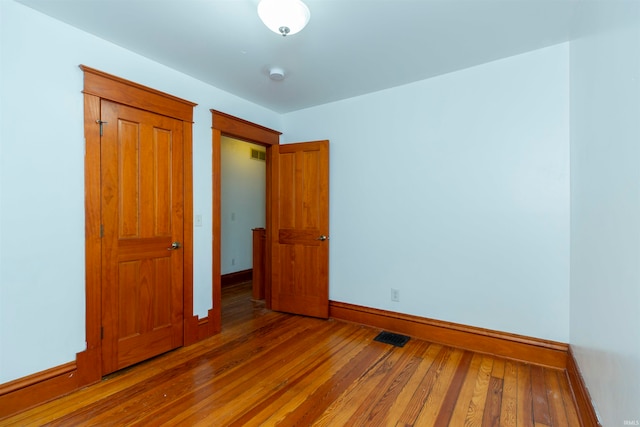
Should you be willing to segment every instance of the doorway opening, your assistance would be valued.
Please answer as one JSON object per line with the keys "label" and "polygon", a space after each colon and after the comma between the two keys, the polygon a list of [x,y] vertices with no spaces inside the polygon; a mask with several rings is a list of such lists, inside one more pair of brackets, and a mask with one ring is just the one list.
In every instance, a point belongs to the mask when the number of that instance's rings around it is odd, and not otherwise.
{"label": "doorway opening", "polygon": [[212,306],[207,321],[209,334],[218,333],[222,327],[221,257],[222,249],[222,182],[221,149],[223,136],[234,138],[266,147],[266,162],[265,263],[264,274],[265,280],[264,295],[267,309],[323,318],[329,318],[328,282],[329,262],[329,140],[294,143],[279,145],[279,137],[281,133],[211,109],[212,115],[212,294]]}
{"label": "doorway opening", "polygon": [[255,240],[261,238],[266,226],[266,147],[226,136],[221,137],[221,209],[220,213],[221,223],[221,256],[222,316],[222,327],[233,322],[234,313],[243,308],[249,309],[253,306],[264,307],[264,295],[256,296],[255,288],[259,288],[261,265],[256,265],[256,257]]}
{"label": "doorway opening", "polygon": [[[265,225],[270,223],[270,200],[271,148],[278,145],[281,133],[230,115],[214,110],[210,110],[212,114],[212,213],[212,309],[208,316],[212,334],[220,331],[222,327],[222,254],[223,247],[222,242],[222,210],[222,145],[223,137],[238,140],[264,148],[265,152]],[[270,285],[269,262],[265,264],[265,299],[267,308],[270,308]],[[270,259],[270,254],[268,246],[265,252],[265,259]],[[230,221],[232,211],[227,216]],[[235,217],[237,221],[237,211]]]}

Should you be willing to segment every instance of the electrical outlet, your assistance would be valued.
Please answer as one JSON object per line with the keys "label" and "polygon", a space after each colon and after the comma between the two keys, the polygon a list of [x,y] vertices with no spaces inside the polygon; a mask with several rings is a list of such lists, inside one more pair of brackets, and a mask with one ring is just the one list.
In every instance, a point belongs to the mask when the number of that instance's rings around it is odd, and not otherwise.
{"label": "electrical outlet", "polygon": [[231,264],[232,266],[235,265],[235,258],[232,258],[231,260]]}
{"label": "electrical outlet", "polygon": [[202,227],[202,215],[198,214],[196,214],[194,220],[194,226],[197,227]]}
{"label": "electrical outlet", "polygon": [[392,287],[391,292],[391,301],[398,302],[399,302],[399,290],[397,289],[393,289]]}

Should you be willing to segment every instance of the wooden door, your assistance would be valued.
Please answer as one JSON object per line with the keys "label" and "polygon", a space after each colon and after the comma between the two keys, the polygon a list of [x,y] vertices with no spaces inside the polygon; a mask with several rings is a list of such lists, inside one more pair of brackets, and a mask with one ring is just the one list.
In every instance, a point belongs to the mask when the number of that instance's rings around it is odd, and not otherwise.
{"label": "wooden door", "polygon": [[102,375],[106,374],[183,345],[183,250],[179,247],[183,241],[183,160],[182,121],[103,100],[101,104],[102,135],[101,152],[102,280]]}
{"label": "wooden door", "polygon": [[271,302],[273,310],[324,318],[328,318],[329,230],[329,141],[319,141],[273,146],[271,153],[272,168],[271,219]]}

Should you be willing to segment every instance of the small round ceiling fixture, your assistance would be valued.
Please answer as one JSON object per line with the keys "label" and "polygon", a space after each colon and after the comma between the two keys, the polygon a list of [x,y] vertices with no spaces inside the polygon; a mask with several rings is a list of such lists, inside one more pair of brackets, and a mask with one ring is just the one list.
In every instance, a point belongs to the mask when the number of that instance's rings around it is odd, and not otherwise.
{"label": "small round ceiling fixture", "polygon": [[269,75],[270,79],[276,81],[280,81],[284,80],[285,76],[284,70],[282,68],[278,67],[272,67],[269,71]]}

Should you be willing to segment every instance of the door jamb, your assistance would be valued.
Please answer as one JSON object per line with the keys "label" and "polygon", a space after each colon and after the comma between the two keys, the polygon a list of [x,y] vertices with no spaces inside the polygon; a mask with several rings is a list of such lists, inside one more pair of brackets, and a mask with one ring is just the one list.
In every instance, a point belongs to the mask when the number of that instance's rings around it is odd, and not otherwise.
{"label": "door jamb", "polygon": [[[219,332],[221,328],[221,181],[221,136],[226,136],[261,145],[266,147],[266,205],[267,243],[270,239],[271,203],[271,168],[273,152],[273,146],[279,146],[279,138],[282,133],[225,113],[211,109],[212,117],[212,236],[212,309],[209,313],[209,321],[213,320],[211,334]],[[271,298],[270,269],[270,262],[265,262],[265,297],[267,308],[270,308]],[[270,245],[266,245],[266,260],[270,259],[271,254]]]}

